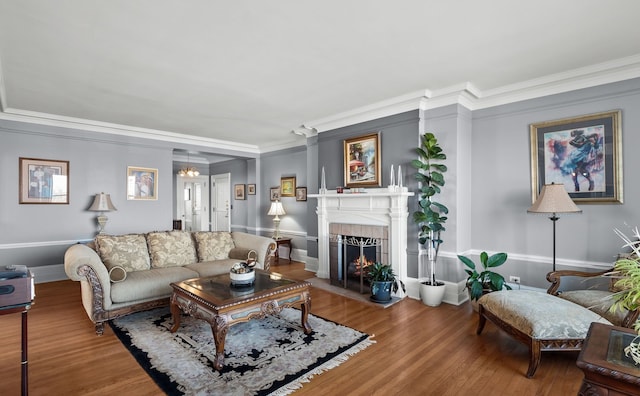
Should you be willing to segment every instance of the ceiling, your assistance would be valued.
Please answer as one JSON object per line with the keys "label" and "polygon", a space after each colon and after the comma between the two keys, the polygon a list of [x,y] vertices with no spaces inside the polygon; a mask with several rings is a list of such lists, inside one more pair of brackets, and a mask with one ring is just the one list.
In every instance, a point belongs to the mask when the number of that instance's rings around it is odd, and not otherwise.
{"label": "ceiling", "polygon": [[192,143],[209,148],[225,147],[258,153],[305,142],[302,136],[403,110],[460,102],[474,109],[586,86],[640,77],[640,1],[565,0],[515,1],[358,0],[326,1],[284,0],[261,1],[71,0],[0,1],[0,118],[23,120]]}

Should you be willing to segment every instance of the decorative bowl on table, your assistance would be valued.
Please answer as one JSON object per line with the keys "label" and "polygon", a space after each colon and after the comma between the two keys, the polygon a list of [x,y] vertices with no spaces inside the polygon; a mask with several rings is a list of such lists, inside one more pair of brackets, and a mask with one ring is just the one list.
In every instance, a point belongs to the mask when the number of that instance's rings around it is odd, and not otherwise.
{"label": "decorative bowl on table", "polygon": [[252,285],[255,280],[255,272],[253,266],[244,262],[240,262],[235,264],[230,270],[230,277],[232,286],[245,286]]}

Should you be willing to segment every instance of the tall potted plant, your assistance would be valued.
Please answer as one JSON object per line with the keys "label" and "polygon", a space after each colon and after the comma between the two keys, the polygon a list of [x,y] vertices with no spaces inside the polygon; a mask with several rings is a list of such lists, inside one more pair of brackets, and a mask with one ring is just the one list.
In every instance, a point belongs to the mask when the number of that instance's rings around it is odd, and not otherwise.
{"label": "tall potted plant", "polygon": [[419,243],[425,247],[429,268],[429,279],[420,283],[420,291],[421,299],[426,305],[437,306],[441,304],[445,290],[445,284],[436,279],[435,269],[439,248],[442,242],[441,232],[445,230],[444,225],[447,219],[448,207],[436,201],[436,197],[440,192],[445,183],[444,174],[448,168],[441,162],[447,159],[438,143],[437,139],[433,133],[426,133],[422,136],[420,146],[416,148],[419,158],[412,161],[412,166],[417,169],[415,177],[421,185],[418,191],[418,201],[419,209],[413,213],[413,219],[420,227],[418,237]]}

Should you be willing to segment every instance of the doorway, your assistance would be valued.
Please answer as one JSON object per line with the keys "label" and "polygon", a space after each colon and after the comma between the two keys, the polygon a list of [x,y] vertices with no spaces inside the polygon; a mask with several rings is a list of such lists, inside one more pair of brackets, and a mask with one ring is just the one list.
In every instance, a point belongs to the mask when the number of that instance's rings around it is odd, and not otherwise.
{"label": "doorway", "polygon": [[178,178],[177,187],[177,212],[178,218],[182,220],[182,229],[186,231],[210,231],[209,216],[209,183],[207,175],[189,178]]}
{"label": "doorway", "polygon": [[211,175],[211,178],[211,231],[231,231],[231,221],[230,216],[231,204],[230,173]]}

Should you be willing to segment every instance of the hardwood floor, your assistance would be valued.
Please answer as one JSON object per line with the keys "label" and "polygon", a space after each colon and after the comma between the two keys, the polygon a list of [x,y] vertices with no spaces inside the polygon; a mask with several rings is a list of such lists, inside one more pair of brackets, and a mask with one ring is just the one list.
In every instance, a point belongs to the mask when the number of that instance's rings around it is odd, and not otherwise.
{"label": "hardwood floor", "polygon": [[[577,352],[543,354],[541,364],[533,379],[526,379],[525,374],[528,364],[528,350],[489,322],[480,337],[475,334],[477,319],[468,302],[458,307],[445,304],[432,309],[413,299],[406,299],[386,309],[362,303],[315,288],[312,292],[312,313],[373,335],[376,344],[357,354],[338,367],[315,377],[294,394],[299,395],[474,395],[576,395],[584,375],[575,365]],[[98,337],[81,304],[79,282],[61,281],[36,285],[36,301],[29,314],[29,390],[31,395],[159,395],[161,391],[117,339],[109,326],[105,326],[105,335]],[[0,316],[0,395],[20,395],[20,314]],[[306,279],[314,275],[304,270],[303,264],[282,260],[272,270],[297,279]]]}

